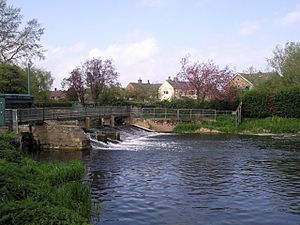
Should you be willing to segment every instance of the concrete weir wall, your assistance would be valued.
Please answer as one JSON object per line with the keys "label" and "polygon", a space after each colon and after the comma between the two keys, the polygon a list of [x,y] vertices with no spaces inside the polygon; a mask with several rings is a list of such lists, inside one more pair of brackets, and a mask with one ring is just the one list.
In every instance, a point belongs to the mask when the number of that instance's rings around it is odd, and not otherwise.
{"label": "concrete weir wall", "polygon": [[78,151],[88,149],[90,148],[90,140],[84,132],[81,127],[77,126],[67,125],[61,125],[54,123],[53,124],[49,123],[43,123],[45,124],[37,125],[33,126],[32,130],[33,134],[35,140],[38,141],[42,150],[48,150],[52,151],[61,150]]}
{"label": "concrete weir wall", "polygon": [[179,122],[173,121],[161,120],[143,119],[133,119],[131,122],[132,125],[145,128],[148,129],[159,132],[172,132],[178,123]]}

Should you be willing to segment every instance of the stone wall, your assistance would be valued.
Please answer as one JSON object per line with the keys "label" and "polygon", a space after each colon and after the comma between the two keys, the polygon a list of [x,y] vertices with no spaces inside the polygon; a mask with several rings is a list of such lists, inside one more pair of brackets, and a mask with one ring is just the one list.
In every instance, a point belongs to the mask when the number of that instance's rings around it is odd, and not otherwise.
{"label": "stone wall", "polygon": [[139,127],[143,127],[147,129],[150,129],[154,131],[161,132],[172,132],[173,130],[179,122],[177,121],[161,120],[143,119],[134,119],[131,124]]}
{"label": "stone wall", "polygon": [[69,125],[61,125],[54,123],[45,123],[41,125],[35,125],[32,129],[33,135],[35,140],[38,141],[42,150],[49,150],[53,151],[58,150],[65,150],[76,151],[88,149],[90,148],[90,140],[84,132],[81,127]]}

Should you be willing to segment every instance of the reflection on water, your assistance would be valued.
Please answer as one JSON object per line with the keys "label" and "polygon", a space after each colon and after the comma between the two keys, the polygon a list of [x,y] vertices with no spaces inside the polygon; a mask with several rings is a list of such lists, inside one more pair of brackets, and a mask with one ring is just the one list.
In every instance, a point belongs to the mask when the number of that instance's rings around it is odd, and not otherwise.
{"label": "reflection on water", "polygon": [[104,210],[100,216],[91,219],[96,224],[122,224],[145,225],[182,224],[186,225],[205,224],[228,224],[232,225],[249,224],[300,224],[300,138],[295,136],[286,137],[282,136],[271,137],[229,136],[223,135],[213,136],[156,134],[149,136],[144,132],[141,136],[130,136],[121,144],[111,145],[109,149],[98,147],[82,158],[87,165],[87,179],[91,185],[93,200],[102,204]]}

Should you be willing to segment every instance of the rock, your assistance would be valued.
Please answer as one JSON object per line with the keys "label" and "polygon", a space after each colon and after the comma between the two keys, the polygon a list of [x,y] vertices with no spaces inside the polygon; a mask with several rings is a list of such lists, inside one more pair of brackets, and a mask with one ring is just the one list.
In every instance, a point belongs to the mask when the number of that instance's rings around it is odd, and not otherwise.
{"label": "rock", "polygon": [[212,129],[206,128],[201,128],[196,131],[197,133],[206,134],[219,134],[220,132],[220,131]]}

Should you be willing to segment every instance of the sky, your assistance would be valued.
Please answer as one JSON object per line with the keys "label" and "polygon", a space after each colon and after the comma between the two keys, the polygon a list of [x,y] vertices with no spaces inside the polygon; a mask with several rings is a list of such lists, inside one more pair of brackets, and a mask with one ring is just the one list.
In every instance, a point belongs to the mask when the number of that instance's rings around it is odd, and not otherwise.
{"label": "sky", "polygon": [[24,23],[35,17],[46,30],[40,41],[46,50],[46,59],[42,61],[35,61],[34,65],[50,71],[55,80],[53,87],[60,89],[63,78],[68,77],[70,72],[86,60],[95,57],[112,58],[115,66],[120,75],[119,80],[124,87],[130,82],[136,82],[140,77],[144,82],[161,83],[170,76],[175,76],[180,70],[180,60],[190,54],[191,60],[200,62],[212,60],[221,67],[228,65],[237,72],[245,71],[251,66],[261,71],[269,70],[266,59],[272,57],[272,52],[276,45],[284,46],[286,42],[300,42],[300,0],[113,0],[7,0],[8,4],[20,8]]}

